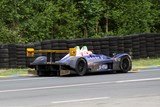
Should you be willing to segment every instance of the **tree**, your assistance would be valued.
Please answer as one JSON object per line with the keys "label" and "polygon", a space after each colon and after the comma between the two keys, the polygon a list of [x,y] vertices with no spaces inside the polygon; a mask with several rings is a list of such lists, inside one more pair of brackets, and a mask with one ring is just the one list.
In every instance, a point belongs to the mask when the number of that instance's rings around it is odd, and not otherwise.
{"label": "tree", "polygon": [[28,20],[28,22],[26,26],[24,26],[23,30],[25,29],[24,35],[27,35],[28,41],[38,40],[51,39],[62,39],[71,38],[75,38],[76,35],[80,34],[78,27],[77,27],[79,23],[77,15],[77,10],[75,9],[75,5],[73,2],[66,0],[56,0],[58,1],[44,1],[43,4],[45,2],[45,6],[40,6],[42,7],[46,7],[41,11],[39,12],[38,13],[36,9],[36,13],[32,19]]}
{"label": "tree", "polygon": [[151,0],[152,5],[151,9],[153,9],[151,10],[155,12],[152,12],[154,16],[154,20],[152,24],[151,22],[152,29],[151,27],[151,32],[157,33],[156,32],[160,33],[160,0]]}
{"label": "tree", "polygon": [[82,32],[83,32],[83,37],[91,37],[98,33],[98,27],[99,21],[103,16],[102,17],[103,13],[103,12],[105,8],[104,8],[105,6],[102,0],[78,0],[77,3],[77,8],[79,12],[79,14],[78,14],[80,22],[81,22],[79,26],[80,27]]}
{"label": "tree", "polygon": [[152,32],[157,33],[155,32],[160,32],[160,0],[140,0],[142,1],[136,0],[0,0],[0,42],[7,43],[13,43],[20,42],[24,43],[37,41],[41,41],[47,39],[64,39],[85,38],[98,37],[102,37],[106,34],[119,35],[124,35],[136,33]]}
{"label": "tree", "polygon": [[111,26],[115,26],[116,24],[116,28],[111,30],[113,32],[117,35],[123,35],[137,33],[148,32],[152,31],[151,30],[150,24],[153,23],[154,19],[155,16],[153,15],[154,13],[151,8],[152,4],[150,1],[151,0],[140,0],[142,1],[136,0],[127,0],[129,1],[123,0],[113,0],[108,4],[109,6],[110,11],[109,13],[110,19],[112,19],[113,20],[115,24]]}

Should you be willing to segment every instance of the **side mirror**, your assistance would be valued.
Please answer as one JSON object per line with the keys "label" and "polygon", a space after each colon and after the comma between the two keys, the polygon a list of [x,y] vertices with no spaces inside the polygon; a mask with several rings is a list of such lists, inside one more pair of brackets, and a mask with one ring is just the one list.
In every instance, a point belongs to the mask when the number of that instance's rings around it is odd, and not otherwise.
{"label": "side mirror", "polygon": [[33,57],[35,52],[34,48],[27,48],[27,57]]}

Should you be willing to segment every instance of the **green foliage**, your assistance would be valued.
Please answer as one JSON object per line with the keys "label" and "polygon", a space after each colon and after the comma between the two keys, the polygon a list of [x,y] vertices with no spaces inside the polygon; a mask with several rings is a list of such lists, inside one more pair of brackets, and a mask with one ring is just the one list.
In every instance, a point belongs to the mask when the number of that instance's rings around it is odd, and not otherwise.
{"label": "green foliage", "polygon": [[152,66],[160,66],[159,61],[160,63],[160,58],[145,58],[143,59],[134,59],[132,63],[133,63],[133,68],[142,68]]}
{"label": "green foliage", "polygon": [[[154,5],[148,0],[140,0],[142,1],[136,0],[127,0],[129,1],[123,0],[112,0],[112,1],[109,6],[111,8],[109,8],[111,12],[108,13],[110,13],[109,15],[111,19],[115,21],[117,29],[113,29],[112,31],[116,34],[119,35],[132,34],[134,33],[151,32],[151,26],[156,18],[157,16],[156,10],[151,9],[151,7]],[[113,3],[114,2],[116,3]]]}
{"label": "green foliage", "polygon": [[79,19],[81,23],[80,22],[80,26],[83,32],[85,38],[86,37],[91,37],[97,33],[97,31],[98,27],[97,29],[98,22],[102,16],[105,9],[105,6],[103,1],[101,0],[83,0],[79,2],[77,2],[77,7],[79,11],[79,18],[81,19]]}
{"label": "green foliage", "polygon": [[79,22],[77,16],[77,10],[73,7],[75,6],[72,2],[68,2],[68,0],[63,0],[63,2],[60,0],[55,1],[57,2],[46,2],[46,6],[42,10],[32,17],[32,19],[28,20],[28,24],[27,22],[23,29],[24,30],[28,32],[23,33],[28,39],[28,41],[38,40],[51,39],[58,39],[71,38],[75,38],[74,36],[78,34],[79,34],[78,25]]}
{"label": "green foliage", "polygon": [[152,7],[151,7],[153,12],[151,13],[155,16],[154,19],[153,23],[150,24],[152,24],[152,28],[151,31],[157,33],[155,32],[160,32],[160,0],[151,0],[152,4],[153,4]]}
{"label": "green foliage", "polygon": [[1,21],[0,24],[0,29],[1,27],[0,34],[0,43],[13,43],[18,42],[18,38],[19,40],[18,35],[19,37],[18,32],[12,30],[7,28],[5,25],[5,23],[4,25]]}
{"label": "green foliage", "polygon": [[47,39],[67,39],[97,37],[101,37],[106,34],[117,35],[123,35],[136,33],[151,32],[160,32],[160,0],[127,0],[0,0],[0,42],[5,43],[16,43],[21,42],[25,43],[29,42],[40,41]]}

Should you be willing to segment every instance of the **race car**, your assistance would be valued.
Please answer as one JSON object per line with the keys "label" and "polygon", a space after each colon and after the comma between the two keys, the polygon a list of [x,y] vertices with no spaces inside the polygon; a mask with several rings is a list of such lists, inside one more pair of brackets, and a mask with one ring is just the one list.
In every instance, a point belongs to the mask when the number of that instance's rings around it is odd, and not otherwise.
{"label": "race car", "polygon": [[[131,56],[128,54],[127,53],[117,54],[112,57],[107,56],[102,54],[95,54],[88,50],[87,47],[88,46],[84,46],[80,49],[79,45],[74,48],[70,48],[69,50],[37,50],[37,51],[31,48],[28,48],[27,51],[27,56],[33,56],[35,52],[40,53],[47,53],[47,56],[40,56],[35,59],[29,66],[30,68],[34,68],[36,70],[36,74],[39,76],[50,76],[55,75],[60,76],[72,74],[76,74],[80,76],[82,76],[88,73],[95,72],[108,72],[115,73],[117,72],[126,73],[132,69],[132,63]],[[68,54],[61,59],[57,61],[54,60],[55,53],[66,53],[64,52],[69,52]]]}

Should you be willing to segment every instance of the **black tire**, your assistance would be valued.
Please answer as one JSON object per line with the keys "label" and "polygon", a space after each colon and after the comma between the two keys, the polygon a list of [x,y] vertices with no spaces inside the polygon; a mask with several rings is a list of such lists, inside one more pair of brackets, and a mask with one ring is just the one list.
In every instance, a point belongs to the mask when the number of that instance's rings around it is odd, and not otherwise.
{"label": "black tire", "polygon": [[9,66],[9,64],[3,64],[3,62],[0,66],[0,68],[8,68]]}
{"label": "black tire", "polygon": [[35,70],[37,70],[37,76],[42,77],[52,76],[51,75],[51,71],[49,70],[47,70],[45,66],[38,65]]}
{"label": "black tire", "polygon": [[34,44],[34,48],[37,47],[41,46],[41,42],[35,42]]}
{"label": "black tire", "polygon": [[9,58],[1,58],[0,61],[0,63],[7,62],[9,61]]}
{"label": "black tire", "polygon": [[25,59],[26,57],[26,55],[17,55],[17,58],[20,59]]}
{"label": "black tire", "polygon": [[9,54],[0,54],[0,59],[3,58],[9,58]]}
{"label": "black tire", "polygon": [[101,46],[99,45],[95,46],[93,46],[93,49],[96,50],[100,50],[101,48]]}
{"label": "black tire", "polygon": [[40,77],[47,76],[44,74],[45,73],[40,70],[37,70],[37,75]]}
{"label": "black tire", "polygon": [[53,76],[52,72],[50,71],[46,71],[38,69],[37,71],[37,75],[40,77],[46,77]]}
{"label": "black tire", "polygon": [[46,41],[42,41],[41,44],[44,45],[50,45],[51,44],[51,40],[44,40]]}
{"label": "black tire", "polygon": [[17,53],[18,52],[22,51],[23,52],[27,51],[26,50],[25,48],[16,48]]}
{"label": "black tire", "polygon": [[47,44],[45,45],[41,45],[41,48],[44,49],[49,49],[47,50],[51,49],[51,44]]}
{"label": "black tire", "polygon": [[0,49],[0,53],[2,54],[3,52],[5,54],[9,52],[8,49]]}
{"label": "black tire", "polygon": [[102,53],[101,50],[94,50],[94,53],[97,54],[101,54]]}
{"label": "black tire", "polygon": [[76,63],[76,65],[75,70],[78,75],[81,76],[85,75],[88,69],[87,61],[83,58],[79,58]]}
{"label": "black tire", "polygon": [[132,66],[131,58],[129,56],[125,56],[121,58],[120,63],[120,72],[122,73],[126,73],[131,70]]}
{"label": "black tire", "polygon": [[25,55],[26,54],[26,50],[22,51],[17,51],[16,54],[21,55]]}

